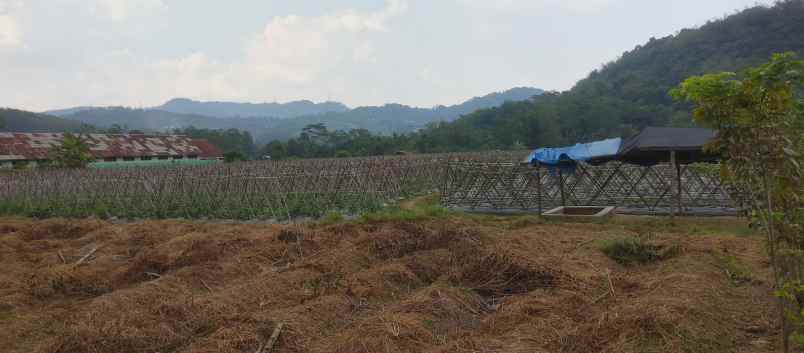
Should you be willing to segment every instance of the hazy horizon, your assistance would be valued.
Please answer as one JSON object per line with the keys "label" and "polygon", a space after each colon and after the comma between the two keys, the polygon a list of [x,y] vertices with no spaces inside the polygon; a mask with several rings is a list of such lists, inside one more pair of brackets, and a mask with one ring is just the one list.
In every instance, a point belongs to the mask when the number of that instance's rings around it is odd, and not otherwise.
{"label": "hazy horizon", "polygon": [[0,86],[0,106],[37,111],[83,106],[114,106],[153,107],[177,97],[206,101],[283,102],[302,100],[341,102],[351,107],[395,103],[424,107],[455,104],[476,96],[523,86],[565,91],[591,71],[653,37],[663,37],[757,4],[769,4],[773,1],[733,0],[692,1],[580,0],[500,0],[495,2],[480,0],[392,0],[282,1],[238,1],[237,7],[216,1],[184,0],[0,0],[0,63],[4,77]]}

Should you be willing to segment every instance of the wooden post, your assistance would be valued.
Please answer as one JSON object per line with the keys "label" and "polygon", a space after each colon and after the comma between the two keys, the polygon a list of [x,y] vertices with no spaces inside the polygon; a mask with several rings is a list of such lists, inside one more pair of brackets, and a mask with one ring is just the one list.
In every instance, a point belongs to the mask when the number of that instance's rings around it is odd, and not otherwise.
{"label": "wooden post", "polygon": [[680,216],[684,214],[682,198],[683,194],[682,193],[681,174],[681,170],[680,163],[679,165],[677,160],[676,163],[676,169],[677,203],[679,217]]}
{"label": "wooden post", "polygon": [[[678,188],[675,184],[679,181],[678,172],[676,161],[676,152],[671,150],[670,155],[670,161],[671,167],[676,170],[676,176],[671,179],[671,184],[670,188],[671,190],[671,194],[676,197],[672,198],[677,199],[676,191],[677,193]],[[670,205],[670,213],[671,221],[673,221],[675,216],[676,209],[674,204],[673,206],[673,200],[671,200]]]}
{"label": "wooden post", "polygon": [[566,208],[566,202],[564,186],[563,172],[560,166],[557,166],[559,179],[560,189],[561,198],[562,206]]}
{"label": "wooden post", "polygon": [[541,217],[543,213],[542,194],[542,185],[541,168],[540,164],[537,160],[535,163],[537,179],[537,197],[538,213],[540,217]]}

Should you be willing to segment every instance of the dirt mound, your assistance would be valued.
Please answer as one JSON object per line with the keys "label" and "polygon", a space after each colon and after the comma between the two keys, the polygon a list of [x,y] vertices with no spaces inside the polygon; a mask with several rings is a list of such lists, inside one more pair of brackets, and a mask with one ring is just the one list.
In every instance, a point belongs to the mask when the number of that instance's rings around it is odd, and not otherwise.
{"label": "dirt mound", "polygon": [[[537,224],[520,227],[502,227],[491,222],[456,218],[443,220],[318,226],[217,224],[171,221],[114,224],[93,220],[0,220],[0,317],[0,352],[254,352],[267,341],[280,322],[283,326],[272,352],[769,352],[775,349],[779,330],[767,279],[769,275],[760,238],[723,235],[690,236],[683,232],[684,224],[654,234],[656,242],[682,243],[685,250],[663,261],[641,265],[623,266],[608,258],[596,245],[599,241],[633,235],[623,225]],[[722,268],[740,265],[751,281],[732,281]]]}
{"label": "dirt mound", "polygon": [[471,239],[476,235],[460,231],[451,230],[445,227],[438,229],[432,229],[419,224],[411,223],[393,223],[384,225],[366,237],[365,242],[369,250],[378,256],[384,258],[398,258],[421,251],[431,250],[446,247],[460,240]]}
{"label": "dirt mound", "polygon": [[[100,221],[86,221],[76,222],[71,220],[55,219],[39,220],[34,226],[24,228],[21,237],[26,240],[33,240],[54,239],[59,240],[80,238],[91,232],[101,228],[104,224]],[[10,226],[5,226],[6,229],[16,229]]]}
{"label": "dirt mound", "polygon": [[534,265],[530,265],[522,259],[517,260],[503,249],[495,249],[488,251],[479,251],[475,249],[463,248],[455,257],[454,271],[449,278],[455,284],[467,287],[486,297],[510,295],[526,293],[537,288],[548,288],[556,286],[560,276],[559,271],[547,268],[538,268]]}

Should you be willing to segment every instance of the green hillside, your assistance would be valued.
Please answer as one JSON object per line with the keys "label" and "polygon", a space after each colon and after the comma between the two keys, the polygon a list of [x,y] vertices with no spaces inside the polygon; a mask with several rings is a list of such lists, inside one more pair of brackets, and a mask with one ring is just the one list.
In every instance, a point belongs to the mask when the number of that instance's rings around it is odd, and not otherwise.
{"label": "green hillside", "polygon": [[576,84],[570,91],[544,95],[525,102],[510,103],[497,108],[481,110],[448,124],[443,124],[422,133],[429,150],[456,150],[502,148],[525,145],[532,147],[557,144],[565,144],[613,136],[627,135],[646,126],[692,125],[689,107],[675,103],[667,92],[687,77],[709,72],[732,71],[767,61],[773,53],[789,51],[804,54],[804,0],[786,0],[769,7],[757,6],[719,20],[715,20],[695,29],[684,29],[674,35],[659,39],[651,38],[648,42],[625,53],[615,61],[604,65]]}
{"label": "green hillside", "polygon": [[82,123],[51,116],[13,109],[0,108],[0,131],[12,132],[52,132],[75,131],[80,130],[86,126]]}

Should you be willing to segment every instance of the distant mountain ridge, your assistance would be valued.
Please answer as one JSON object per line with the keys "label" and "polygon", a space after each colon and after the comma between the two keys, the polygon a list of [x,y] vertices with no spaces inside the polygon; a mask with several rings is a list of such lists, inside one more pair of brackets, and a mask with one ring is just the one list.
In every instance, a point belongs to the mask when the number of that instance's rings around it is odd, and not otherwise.
{"label": "distant mountain ridge", "polygon": [[[372,132],[388,134],[412,132],[438,121],[451,121],[479,109],[494,107],[509,101],[522,101],[544,93],[540,88],[518,87],[502,92],[498,92],[474,98],[460,104],[449,106],[439,106],[432,108],[419,108],[398,104],[387,104],[382,106],[349,108],[342,104],[333,102],[317,103],[302,101],[273,105],[276,103],[260,104],[217,102],[199,102],[183,99],[174,99],[161,106],[151,109],[135,109],[119,107],[75,109],[62,116],[63,118],[97,126],[101,128],[107,128],[113,125],[125,126],[132,129],[158,131],[193,126],[198,128],[221,129],[233,128],[248,131],[261,143],[276,139],[286,139],[298,135],[307,124],[324,123],[331,130],[367,129]],[[249,114],[239,114],[250,110],[268,109],[268,107],[276,108],[274,112],[284,111],[283,116],[264,116]],[[296,116],[286,115],[296,111],[307,111],[311,109],[318,109],[319,113]],[[216,110],[220,115],[213,116],[185,111],[202,111],[208,114]]]}
{"label": "distant mountain ridge", "polygon": [[307,115],[314,115],[332,112],[341,112],[348,111],[350,107],[338,102],[327,102],[317,103],[307,100],[296,101],[285,103],[246,103],[224,102],[204,102],[181,98],[177,98],[151,109],[186,114],[191,114],[215,117],[260,117],[289,118]]}
{"label": "distant mountain ridge", "polygon": [[41,114],[46,115],[60,117],[76,113],[82,111],[99,108],[101,107],[87,106],[80,106],[78,107],[74,107],[62,109],[51,110],[42,112]]}
{"label": "distant mountain ridge", "polygon": [[[348,111],[349,107],[339,102],[325,102],[317,103],[307,100],[294,101],[285,103],[249,103],[214,101],[200,101],[184,98],[174,98],[159,106],[148,108],[142,108],[137,110],[158,110],[175,113],[197,115],[220,118],[239,117],[257,117],[290,118],[299,116]],[[83,106],[42,112],[47,115],[60,116],[71,115],[85,111],[96,109],[123,108],[124,107],[104,107]]]}

